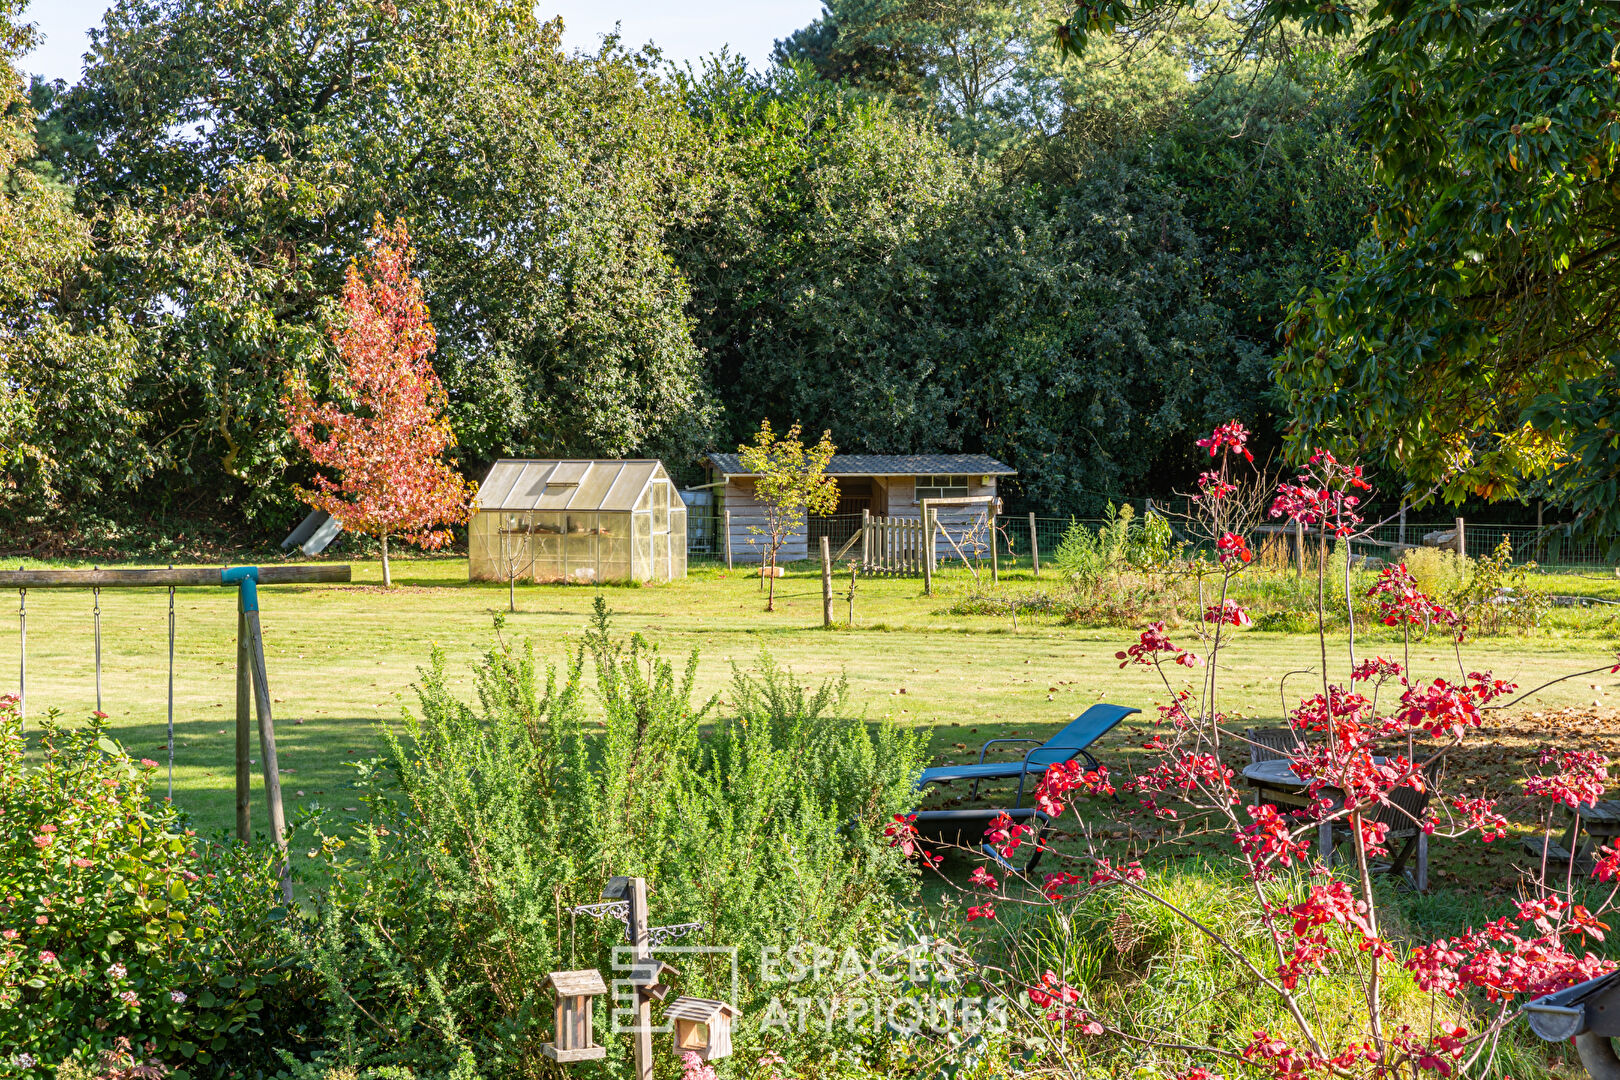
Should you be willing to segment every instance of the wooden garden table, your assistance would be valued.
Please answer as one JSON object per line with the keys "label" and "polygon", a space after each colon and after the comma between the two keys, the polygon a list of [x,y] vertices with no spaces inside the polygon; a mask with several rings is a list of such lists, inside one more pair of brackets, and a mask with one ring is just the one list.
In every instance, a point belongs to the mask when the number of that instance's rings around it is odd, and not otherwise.
{"label": "wooden garden table", "polygon": [[[1566,863],[1573,856],[1579,859],[1585,852],[1579,834],[1582,830],[1593,843],[1594,849],[1620,839],[1620,800],[1601,800],[1593,806],[1580,806],[1577,820],[1575,812],[1570,812],[1570,820],[1561,845],[1554,843],[1547,852],[1548,859]],[[1539,858],[1541,841],[1528,837],[1524,845],[1529,852]]]}
{"label": "wooden garden table", "polygon": [[[1306,790],[1312,782],[1300,777],[1287,759],[1274,759],[1253,763],[1243,769],[1241,775],[1256,790],[1261,801],[1287,806],[1303,807],[1312,802]],[[1330,860],[1334,849],[1333,826],[1331,821],[1325,820],[1319,824],[1319,850],[1324,861]],[[1321,796],[1342,804],[1342,791],[1330,786],[1321,789]]]}

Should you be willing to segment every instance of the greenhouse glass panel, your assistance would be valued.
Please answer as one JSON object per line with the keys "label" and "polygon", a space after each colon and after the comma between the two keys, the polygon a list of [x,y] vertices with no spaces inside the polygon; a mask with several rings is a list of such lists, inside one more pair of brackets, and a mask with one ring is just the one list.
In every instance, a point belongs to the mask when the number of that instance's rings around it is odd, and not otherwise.
{"label": "greenhouse glass panel", "polygon": [[660,482],[655,482],[651,489],[653,497],[652,505],[653,513],[653,533],[665,533],[669,531],[669,500],[670,486]]}
{"label": "greenhouse glass panel", "polygon": [[671,579],[683,579],[687,572],[687,511],[683,508],[673,508],[671,512],[670,534],[671,566]]}

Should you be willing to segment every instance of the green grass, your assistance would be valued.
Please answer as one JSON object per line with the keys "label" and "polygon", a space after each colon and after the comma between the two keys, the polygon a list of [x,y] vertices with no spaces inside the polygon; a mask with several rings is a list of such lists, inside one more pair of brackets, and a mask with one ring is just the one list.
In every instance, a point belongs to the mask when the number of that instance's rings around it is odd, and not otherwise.
{"label": "green grass", "polygon": [[[1121,729],[1100,748],[1105,758],[1137,744],[1164,693],[1145,668],[1121,669],[1113,654],[1135,636],[1127,629],[1079,629],[1024,615],[1015,633],[1007,617],[943,614],[972,584],[963,570],[944,573],[933,598],[922,596],[920,579],[863,579],[858,586],[854,629],[822,630],[819,574],[803,563],[778,584],[777,611],[766,614],[758,578],[703,567],[682,583],[604,589],[622,632],[642,632],[667,651],[701,650],[700,688],[722,693],[733,661],[747,666],[766,648],[805,679],[847,674],[855,699],[870,715],[931,728],[934,761],[969,761],[984,739],[1016,735],[1043,737],[1090,703],[1105,699],[1142,707],[1141,723]],[[447,651],[453,669],[467,666],[492,638],[492,617],[508,605],[505,586],[467,584],[462,558],[396,560],[394,590],[382,591],[377,563],[357,563],[353,587],[267,587],[261,590],[269,672],[289,811],[300,802],[345,806],[346,763],[377,751],[377,726],[414,702],[409,687],[434,644]],[[233,820],[234,594],[222,588],[178,591],[175,669],[175,800],[204,831],[229,828]],[[162,590],[103,591],[104,705],[119,736],[136,752],[164,762],[167,661],[166,596]],[[28,594],[30,714],[56,708],[70,721],[94,708],[91,598],[86,590],[33,590]],[[1251,631],[1238,637],[1226,659],[1222,709],[1266,723],[1281,716],[1275,677],[1317,663],[1314,638]],[[1468,663],[1526,683],[1598,665],[1608,653],[1593,641],[1538,635],[1487,640],[1468,649]],[[560,660],[575,647],[597,589],[531,585],[518,590],[518,611],[507,618],[507,635],[532,638],[541,656]],[[1607,700],[1588,685],[1614,686],[1608,677],[1560,684],[1543,696],[1542,707]],[[13,686],[18,645],[17,621],[0,617],[0,669]],[[1448,648],[1438,643],[1414,650],[1415,666],[1431,675],[1456,670]],[[1380,627],[1362,636],[1362,653],[1394,650],[1395,638]],[[845,617],[847,578],[835,584],[837,618]],[[1007,577],[1014,588],[1034,584],[1018,573]],[[263,825],[262,801],[255,801],[256,823]]]}
{"label": "green grass", "polygon": [[[598,591],[608,597],[620,633],[641,632],[669,653],[700,650],[699,689],[724,694],[732,662],[748,666],[766,648],[805,681],[843,674],[866,715],[929,728],[932,763],[972,761],[986,738],[1048,735],[1087,705],[1104,699],[1144,710],[1095,747],[1102,760],[1116,767],[1136,758],[1165,693],[1148,668],[1121,666],[1113,654],[1136,636],[1131,629],[1064,627],[1054,617],[1021,615],[1015,632],[1007,616],[949,614],[976,587],[962,569],[943,573],[931,598],[916,579],[862,579],[857,589],[854,628],[822,629],[820,574],[800,563],[777,586],[777,611],[766,614],[758,578],[703,566],[684,582],[641,587],[520,586],[517,612],[506,617],[506,636],[531,638],[540,656],[561,662],[576,646]],[[505,586],[468,584],[464,558],[395,560],[395,589],[383,591],[377,563],[357,563],[354,586],[264,587],[260,593],[288,813],[320,804],[342,817],[354,806],[346,764],[380,752],[379,726],[415,703],[410,687],[435,644],[449,655],[452,672],[465,671],[493,637],[492,618],[508,606]],[[233,824],[234,593],[223,588],[178,591],[175,666],[175,799],[204,833],[228,830]],[[164,762],[167,661],[164,590],[107,590],[102,593],[105,705],[116,734],[136,753]],[[36,718],[52,707],[72,722],[94,708],[91,596],[84,590],[32,590],[29,595],[29,712]],[[1431,857],[1438,889],[1430,897],[1393,899],[1415,931],[1435,934],[1502,912],[1517,844],[1436,843]],[[1482,785],[1506,784],[1534,740],[1555,738],[1603,748],[1612,742],[1615,678],[1605,675],[1558,683],[1492,739],[1512,752],[1474,764]],[[1486,669],[1528,685],[1613,661],[1615,635],[1606,622],[1476,642],[1464,653],[1469,670]],[[1221,706],[1232,717],[1272,726],[1282,717],[1276,677],[1318,664],[1316,640],[1310,635],[1249,631],[1238,634],[1226,656]],[[1126,855],[1151,845],[1157,825],[1121,817],[1102,833],[1112,853]],[[1230,839],[1212,837],[1153,855],[1169,872],[1230,851]],[[1413,649],[1414,665],[1424,678],[1457,672],[1449,645],[1436,639]],[[0,615],[0,686],[15,687],[17,619]],[[1360,655],[1400,653],[1394,633],[1375,626],[1360,634]],[[1053,585],[1019,571],[1003,576],[1007,592]],[[835,581],[835,617],[845,618],[848,576]],[[934,878],[923,893],[936,907],[950,887]],[[266,814],[255,774],[254,821],[262,830]],[[969,864],[953,858],[946,873],[960,884]],[[1553,710],[1576,706],[1579,718],[1553,722]],[[932,802],[962,799],[965,791],[931,793]],[[1103,802],[1086,814],[1114,818],[1112,804]],[[1284,592],[1287,583],[1260,582],[1256,591]],[[1193,630],[1183,626],[1172,637],[1193,645]],[[1342,634],[1330,655],[1342,669]],[[1011,794],[1003,788],[984,793],[992,801]],[[1302,677],[1289,685],[1295,695],[1306,690]]]}

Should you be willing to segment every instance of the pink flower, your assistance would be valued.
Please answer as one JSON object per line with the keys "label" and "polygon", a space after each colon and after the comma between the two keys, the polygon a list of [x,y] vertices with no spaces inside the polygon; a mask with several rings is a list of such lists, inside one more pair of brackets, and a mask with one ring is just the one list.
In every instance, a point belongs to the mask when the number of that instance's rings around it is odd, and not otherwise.
{"label": "pink flower", "polygon": [[1219,560],[1223,565],[1237,559],[1246,564],[1252,561],[1253,554],[1244,538],[1234,533],[1227,532],[1217,540],[1216,545]]}
{"label": "pink flower", "polygon": [[120,963],[115,962],[108,967],[106,973],[110,979],[119,980],[127,978],[127,970],[125,966]]}
{"label": "pink flower", "polygon": [[117,994],[118,998],[131,1008],[135,1008],[139,1007],[140,1003],[138,996],[133,990],[127,990]]}
{"label": "pink flower", "polygon": [[171,1001],[175,1004],[183,1004],[189,999],[183,991],[175,990],[170,992]]}
{"label": "pink flower", "polygon": [[1196,441],[1197,446],[1208,449],[1211,457],[1216,456],[1223,449],[1229,449],[1239,453],[1251,463],[1254,459],[1252,453],[1247,449],[1246,444],[1249,434],[1243,425],[1236,420],[1232,420],[1215,428],[1210,436]]}
{"label": "pink flower", "polygon": [[1227,599],[1216,605],[1210,605],[1204,613],[1204,621],[1209,622],[1214,622],[1226,624],[1236,627],[1248,627],[1252,625],[1252,620],[1245,610],[1233,600]]}
{"label": "pink flower", "polygon": [[42,849],[50,846],[53,841],[52,837],[48,835],[36,835],[32,837],[33,844]]}
{"label": "pink flower", "polygon": [[41,964],[52,964],[56,962],[57,958],[56,954],[49,950],[42,950],[39,954],[39,960]]}
{"label": "pink flower", "polygon": [[140,766],[144,769],[155,769],[158,767],[158,763],[152,759],[144,758],[140,762]]}
{"label": "pink flower", "polygon": [[89,868],[93,865],[92,861],[83,857],[75,857],[72,861],[72,865],[78,868],[83,869]]}
{"label": "pink flower", "polygon": [[704,1062],[695,1053],[687,1052],[682,1054],[682,1063],[683,1069],[682,1080],[717,1080],[717,1075],[712,1065]]}

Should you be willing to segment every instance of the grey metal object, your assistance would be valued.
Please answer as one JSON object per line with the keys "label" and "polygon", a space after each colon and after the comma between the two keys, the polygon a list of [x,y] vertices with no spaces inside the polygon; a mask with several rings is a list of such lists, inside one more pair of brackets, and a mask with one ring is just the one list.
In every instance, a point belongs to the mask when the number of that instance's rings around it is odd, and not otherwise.
{"label": "grey metal object", "polygon": [[1610,1038],[1620,1035],[1620,972],[1614,972],[1529,1002],[1524,1008],[1527,1022],[1537,1036],[1549,1042],[1561,1042],[1573,1039],[1583,1065],[1594,1080],[1620,1080],[1620,1058]]}
{"label": "grey metal object", "polygon": [[284,551],[296,546],[305,556],[313,556],[323,551],[342,530],[342,522],[323,511],[314,510],[282,541],[280,546]]}
{"label": "grey metal object", "polygon": [[[577,915],[587,915],[597,919],[615,918],[624,922],[627,941],[635,942],[632,933],[632,908],[629,900],[611,900],[604,902],[577,906],[570,909],[571,913]],[[696,922],[648,928],[649,943],[654,947],[664,945],[702,929],[704,924]],[[605,895],[619,895],[622,887],[617,883],[628,879],[612,878],[604,891]]]}
{"label": "grey metal object", "polygon": [[[1018,471],[988,455],[965,454],[875,455],[837,454],[830,459],[825,471],[827,475],[880,476],[945,475],[960,474],[965,475],[1016,476]],[[722,476],[752,476],[742,465],[740,454],[712,453],[705,458],[712,469]]]}

